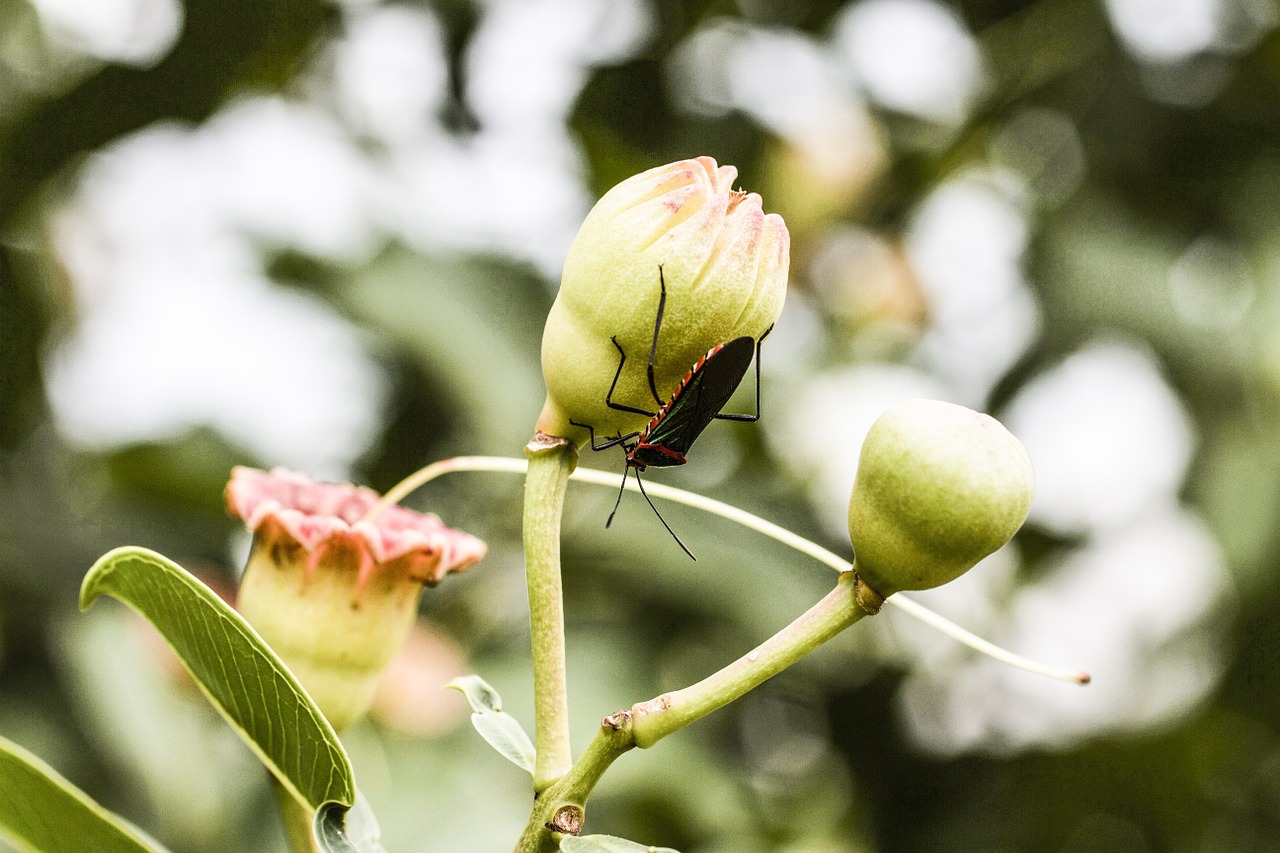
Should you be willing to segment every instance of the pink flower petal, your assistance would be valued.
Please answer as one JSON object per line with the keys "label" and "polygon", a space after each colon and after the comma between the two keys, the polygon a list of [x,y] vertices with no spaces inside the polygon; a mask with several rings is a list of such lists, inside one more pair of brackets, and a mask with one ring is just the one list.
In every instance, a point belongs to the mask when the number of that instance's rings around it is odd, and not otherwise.
{"label": "pink flower petal", "polygon": [[448,573],[461,571],[478,562],[488,551],[484,541],[446,525],[435,515],[390,505],[372,521],[364,518],[381,497],[369,488],[347,484],[316,482],[303,475],[280,468],[267,472],[237,465],[224,494],[229,508],[253,532],[279,530],[307,550],[311,567],[323,559],[331,547],[343,552],[354,549],[360,565],[359,583],[363,584],[373,573],[394,562],[394,570],[427,585],[435,585]]}

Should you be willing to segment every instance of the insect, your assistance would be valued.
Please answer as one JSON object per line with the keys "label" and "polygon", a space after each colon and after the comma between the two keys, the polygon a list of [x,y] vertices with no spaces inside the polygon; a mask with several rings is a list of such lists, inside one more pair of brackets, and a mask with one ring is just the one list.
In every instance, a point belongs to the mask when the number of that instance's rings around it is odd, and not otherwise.
{"label": "insect", "polygon": [[[612,397],[626,361],[626,353],[614,337],[612,341],[619,352],[620,360],[605,401],[607,406],[616,410],[648,416],[650,420],[643,429],[597,443],[593,426],[571,421],[575,425],[589,430],[592,450],[599,451],[621,445],[626,453],[623,480],[615,506],[606,523],[609,527],[618,509],[628,474],[634,468],[639,489],[666,529],[690,558],[697,559],[665,520],[645,492],[639,473],[650,467],[682,466],[693,443],[714,419],[755,423],[760,417],[759,358],[760,344],[771,330],[772,325],[757,341],[746,335],[712,347],[683,377],[666,402],[658,394],[654,377],[655,361],[666,298],[665,278],[659,265],[660,293],[647,372],[650,391],[658,408],[656,412],[614,402]],[[756,408],[753,414],[727,414],[720,411],[740,384],[754,356],[756,363]]]}

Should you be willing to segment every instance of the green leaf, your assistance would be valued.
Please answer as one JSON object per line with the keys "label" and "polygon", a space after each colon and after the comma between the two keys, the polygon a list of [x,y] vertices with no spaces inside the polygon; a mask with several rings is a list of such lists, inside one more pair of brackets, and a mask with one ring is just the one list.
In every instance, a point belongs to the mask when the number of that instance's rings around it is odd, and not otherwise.
{"label": "green leaf", "polygon": [[503,756],[532,775],[535,767],[536,750],[529,737],[515,718],[501,710],[501,700],[498,692],[475,674],[455,679],[446,685],[464,694],[473,710],[472,723],[483,739]]}
{"label": "green leaf", "polygon": [[481,714],[502,712],[501,698],[495,689],[477,675],[470,675],[457,678],[445,685],[462,693],[466,698],[475,713]]}
{"label": "green leaf", "polygon": [[79,602],[83,610],[104,592],[126,602],[150,621],[169,643],[204,693],[291,794],[312,811],[329,802],[350,806],[355,800],[355,784],[349,759],[331,726],[285,665],[239,614],[191,574],[163,556],[142,548],[118,548],[101,557],[85,577]]}
{"label": "green leaf", "polygon": [[349,809],[336,804],[330,804],[317,811],[313,826],[314,837],[324,853],[387,853],[381,842],[381,829],[365,797],[357,791],[356,804]]}
{"label": "green leaf", "polygon": [[591,835],[587,836],[566,836],[561,839],[560,848],[565,853],[679,853],[671,848],[648,846],[617,837],[604,835]]}
{"label": "green leaf", "polygon": [[21,849],[39,853],[79,853],[88,849],[104,853],[154,853],[165,850],[157,843],[144,837],[121,818],[103,808],[37,757],[10,741],[0,737],[0,825],[0,834]]}
{"label": "green leaf", "polygon": [[481,736],[503,756],[519,767],[532,774],[535,766],[536,752],[534,746],[517,720],[504,712],[472,714],[472,723]]}

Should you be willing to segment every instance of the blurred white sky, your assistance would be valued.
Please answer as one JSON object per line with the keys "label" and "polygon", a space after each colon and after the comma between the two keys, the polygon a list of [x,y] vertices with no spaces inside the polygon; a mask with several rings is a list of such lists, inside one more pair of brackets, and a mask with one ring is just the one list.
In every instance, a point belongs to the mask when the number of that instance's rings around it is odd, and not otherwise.
{"label": "blurred white sky", "polygon": [[[281,291],[263,277],[261,247],[291,247],[322,258],[357,262],[394,238],[424,250],[497,251],[530,261],[552,279],[589,204],[580,154],[566,127],[567,114],[591,64],[634,51],[649,24],[639,2],[496,3],[489,5],[468,57],[469,100],[483,128],[465,140],[450,135],[437,120],[446,85],[440,26],[423,10],[365,4],[351,8],[349,34],[321,61],[308,85],[311,101],[258,98],[232,104],[199,128],[160,126],[146,129],[94,156],[82,171],[78,192],[55,218],[57,244],[83,303],[83,323],[50,361],[49,388],[60,426],[85,445],[102,446],[162,438],[197,424],[211,424],[263,458],[319,476],[342,477],[377,432],[385,391],[383,378],[354,328],[317,301]],[[157,11],[119,0],[113,19],[103,7],[76,19],[75,26],[99,35],[76,42],[87,50]],[[53,29],[70,27],[75,7],[52,3],[43,13]],[[376,155],[361,142],[377,141]]]}
{"label": "blurred white sky", "polygon": [[[554,281],[565,251],[590,203],[582,154],[565,120],[593,65],[634,57],[655,34],[651,8],[641,0],[489,0],[466,58],[468,100],[482,127],[472,137],[453,136],[438,122],[447,84],[440,26],[422,7],[386,7],[371,1],[346,3],[347,35],[318,62],[298,99],[256,98],[233,103],[201,127],[149,127],[90,158],[52,227],[81,304],[80,326],[49,360],[49,387],[60,429],[88,447],[160,439],[197,424],[210,424],[265,459],[323,477],[342,477],[376,433],[387,389],[359,331],[319,302],[276,287],[262,275],[261,247],[292,247],[341,262],[357,262],[394,238],[422,250],[495,251],[526,260]],[[1085,690],[1044,685],[951,652],[941,668],[928,665],[943,640],[903,638],[925,661],[902,694],[906,716],[921,742],[942,751],[1052,744],[1158,721],[1195,704],[1219,672],[1203,617],[1229,595],[1216,544],[1176,499],[1195,441],[1185,415],[1150,355],[1120,341],[1089,344],[1023,390],[1007,413],[1011,430],[1027,442],[1040,480],[1033,521],[1083,542],[1052,575],[1014,592],[1001,587],[1013,569],[983,571],[929,597],[939,608],[968,601],[956,618],[1052,662],[1093,667],[1099,683]],[[840,536],[860,440],[876,415],[897,398],[929,395],[981,408],[992,386],[1035,340],[1041,316],[1023,274],[1023,254],[1038,205],[1060,201],[1078,183],[1084,167],[1071,121],[1048,111],[1018,114],[992,142],[990,167],[952,177],[922,201],[911,219],[905,249],[929,306],[930,326],[906,366],[868,363],[826,371],[811,366],[812,348],[787,338],[814,332],[800,303],[781,322],[766,363],[766,393],[789,395],[770,414],[766,435],[809,483],[816,510]],[[705,114],[737,110],[814,157],[838,161],[879,149],[869,103],[947,128],[965,122],[986,88],[980,43],[951,10],[931,0],[862,0],[847,7],[824,37],[713,19],[676,48],[667,76],[681,108]],[[1275,7],[1261,0],[1107,0],[1112,23],[1137,60],[1154,68],[1241,49],[1273,24]],[[174,0],[32,0],[56,45],[98,60],[148,64],[164,54],[182,24]],[[1200,255],[1189,255],[1170,280],[1187,301],[1199,298]]]}

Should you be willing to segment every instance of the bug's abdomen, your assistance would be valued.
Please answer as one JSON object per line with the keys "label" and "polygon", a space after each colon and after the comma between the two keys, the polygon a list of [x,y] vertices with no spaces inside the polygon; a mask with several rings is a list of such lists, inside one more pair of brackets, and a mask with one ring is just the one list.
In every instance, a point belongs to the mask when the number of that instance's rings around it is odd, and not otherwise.
{"label": "bug's abdomen", "polygon": [[642,469],[648,467],[668,467],[686,464],[685,454],[671,449],[661,444],[649,444],[642,441],[628,455],[628,464]]}

